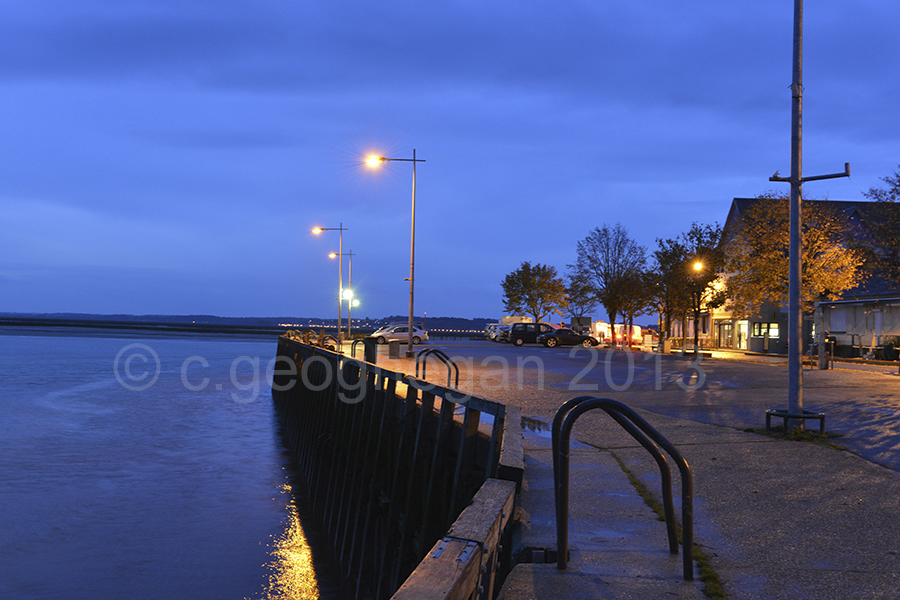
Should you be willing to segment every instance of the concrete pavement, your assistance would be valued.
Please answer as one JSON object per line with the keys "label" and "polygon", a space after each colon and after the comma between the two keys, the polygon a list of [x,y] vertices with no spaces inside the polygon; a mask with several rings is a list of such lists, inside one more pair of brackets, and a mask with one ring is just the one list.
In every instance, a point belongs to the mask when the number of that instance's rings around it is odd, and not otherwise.
{"label": "concrete pavement", "polygon": [[569,559],[566,571],[558,570],[556,562],[557,536],[553,484],[553,467],[549,430],[525,428],[524,433],[525,476],[517,516],[520,529],[516,541],[517,552],[520,558],[534,562],[518,564],[505,583],[500,598],[522,600],[549,598],[664,598],[703,599],[699,582],[687,582],[683,580],[681,555],[670,555],[665,525],[639,495],[613,455],[581,443],[573,443],[570,450],[571,459],[569,517]]}
{"label": "concrete pavement", "polygon": [[[764,425],[764,408],[781,406],[786,368],[778,364],[741,366],[737,361],[706,361],[706,384],[698,391],[686,391],[668,383],[667,363],[663,363],[662,389],[654,389],[652,378],[623,391],[600,390],[590,395],[616,398],[633,407],[683,452],[694,473],[695,542],[721,580],[726,597],[734,599],[875,599],[900,597],[900,424],[900,383],[894,367],[851,365],[830,371],[806,371],[806,406],[828,414],[828,431],[845,435],[825,445],[779,439],[743,430]],[[554,563],[519,564],[505,583],[505,598],[695,598],[702,584],[682,582],[681,557],[668,555],[665,530],[624,475],[623,465],[658,499],[660,489],[659,472],[654,460],[606,415],[597,411],[582,416],[572,436],[582,444],[573,454],[569,570],[559,573]],[[529,549],[556,550],[549,437],[545,432],[525,430],[526,472],[519,516],[522,534],[517,546],[524,557]],[[558,406],[574,395],[564,383],[571,373],[563,373],[542,353],[549,370],[539,387],[526,377],[522,386],[498,386],[501,377],[483,370],[467,391],[522,408],[527,423],[549,423]],[[675,488],[676,514],[681,493]]]}

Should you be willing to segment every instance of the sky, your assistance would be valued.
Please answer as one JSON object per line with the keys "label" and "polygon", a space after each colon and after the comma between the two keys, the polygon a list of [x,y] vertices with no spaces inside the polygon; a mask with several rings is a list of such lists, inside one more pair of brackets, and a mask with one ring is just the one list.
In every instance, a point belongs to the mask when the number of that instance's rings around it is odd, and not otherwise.
{"label": "sky", "polygon": [[[412,162],[391,162],[371,170],[362,161],[369,154],[426,161],[416,165],[415,315],[499,318],[504,313],[501,281],[524,261],[554,266],[562,276],[576,259],[576,244],[595,228],[619,223],[651,254],[658,238],[676,238],[694,223],[724,223],[732,198],[789,189],[769,176],[790,173],[793,1],[598,2],[594,0],[391,2],[332,0],[327,2],[164,0],[0,1],[0,312],[47,312],[337,317],[337,300],[339,231],[311,234],[312,227],[343,228],[344,287],[350,270],[358,318],[406,315],[409,299]],[[854,201],[900,165],[900,71],[900,4],[889,0],[806,2],[804,18],[803,176],[838,173],[850,162],[852,177],[806,183],[807,196]]]}

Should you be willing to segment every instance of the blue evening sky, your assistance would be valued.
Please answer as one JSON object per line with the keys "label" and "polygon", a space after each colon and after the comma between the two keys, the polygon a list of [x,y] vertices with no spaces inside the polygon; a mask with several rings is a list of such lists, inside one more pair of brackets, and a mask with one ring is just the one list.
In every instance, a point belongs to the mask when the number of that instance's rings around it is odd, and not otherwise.
{"label": "blue evening sky", "polygon": [[[501,280],[524,261],[553,265],[563,274],[575,258],[575,245],[595,227],[619,222],[651,252],[658,237],[676,237],[694,222],[724,222],[732,198],[788,188],[767,180],[776,170],[789,174],[793,1],[648,0],[636,2],[556,1],[380,1],[30,0],[0,2],[0,312],[63,312],[336,317],[337,264],[326,255],[338,249],[338,233],[310,234],[312,226],[345,227],[344,252],[353,252],[352,283],[361,304],[353,316],[379,317],[408,311],[411,163],[393,162],[374,172],[362,165],[366,153],[427,160],[417,167],[416,314],[497,318],[503,313]],[[900,164],[900,74],[900,4],[886,0],[806,2],[804,60],[804,176],[839,172],[850,161],[853,178],[808,183],[804,190],[811,196],[855,201]]]}

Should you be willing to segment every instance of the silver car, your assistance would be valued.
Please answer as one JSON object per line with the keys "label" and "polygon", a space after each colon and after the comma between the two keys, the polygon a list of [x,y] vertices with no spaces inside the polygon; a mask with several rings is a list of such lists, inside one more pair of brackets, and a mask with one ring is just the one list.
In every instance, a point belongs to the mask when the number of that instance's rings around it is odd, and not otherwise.
{"label": "silver car", "polygon": [[[408,325],[394,325],[377,331],[373,334],[378,344],[384,344],[390,341],[394,341],[409,342],[409,329]],[[428,341],[428,332],[415,326],[413,327],[412,344],[419,344],[424,341]]]}

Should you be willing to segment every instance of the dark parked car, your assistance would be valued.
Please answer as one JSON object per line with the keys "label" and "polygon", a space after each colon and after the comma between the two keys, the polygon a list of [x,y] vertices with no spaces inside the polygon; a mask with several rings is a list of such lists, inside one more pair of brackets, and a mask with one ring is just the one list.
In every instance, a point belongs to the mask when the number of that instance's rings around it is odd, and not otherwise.
{"label": "dark parked car", "polygon": [[537,339],[540,335],[554,331],[553,327],[545,323],[515,323],[510,330],[508,334],[508,341],[520,347],[523,343],[537,343]]}
{"label": "dark parked car", "polygon": [[599,343],[596,339],[590,336],[577,333],[570,329],[561,328],[551,332],[538,336],[537,341],[547,347],[554,347],[564,345],[581,345],[585,347],[597,346]]}

